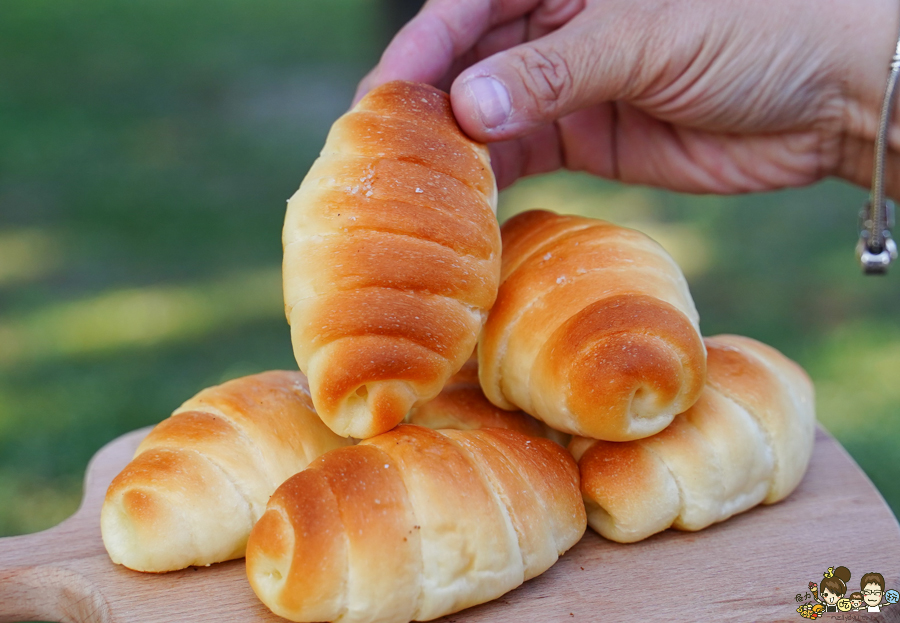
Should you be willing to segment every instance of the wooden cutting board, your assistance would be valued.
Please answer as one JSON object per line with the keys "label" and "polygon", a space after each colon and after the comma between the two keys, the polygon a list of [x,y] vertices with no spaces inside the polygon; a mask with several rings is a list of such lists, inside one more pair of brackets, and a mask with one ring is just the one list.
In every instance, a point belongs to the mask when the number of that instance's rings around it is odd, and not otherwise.
{"label": "wooden cutting board", "polygon": [[[874,486],[833,438],[819,430],[809,472],[796,492],[783,503],[756,509],[698,533],[666,532],[636,544],[622,545],[603,540],[591,531],[548,572],[497,600],[444,618],[442,622],[524,623],[534,621],[804,621],[796,611],[798,594],[806,594],[809,581],[819,582],[826,567],[844,565],[852,571],[848,592],[856,590],[860,576],[871,571],[883,573],[889,588],[900,588],[900,527]],[[137,573],[111,563],[100,538],[99,511],[109,481],[126,465],[148,428],[122,436],[101,449],[88,466],[83,504],[76,514],[55,528],[37,534],[0,539],[0,622],[43,620],[78,623],[166,623],[187,621],[224,623],[281,622],[258,601],[245,580],[243,560],[159,575]],[[863,612],[823,616],[825,620],[900,621],[900,603],[877,615]]]}

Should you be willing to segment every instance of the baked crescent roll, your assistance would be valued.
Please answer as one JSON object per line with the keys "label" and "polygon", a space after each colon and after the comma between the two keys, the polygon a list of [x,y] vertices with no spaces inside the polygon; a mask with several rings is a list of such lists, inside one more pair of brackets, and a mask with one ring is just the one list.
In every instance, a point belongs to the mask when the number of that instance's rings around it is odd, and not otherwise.
{"label": "baked crescent roll", "polygon": [[496,303],[485,325],[478,347],[480,383],[491,403],[506,409],[520,408],[558,430],[591,438],[621,441],[649,436],[665,428],[676,414],[688,409],[698,398],[705,382],[706,359],[694,304],[680,268],[664,250],[644,234],[603,221],[532,210],[515,217],[504,224],[501,284]]}
{"label": "baked crescent roll", "polygon": [[316,410],[330,428],[342,436],[367,438],[390,429],[403,420],[411,407],[433,398],[471,353],[484,319],[496,296],[500,267],[500,236],[495,214],[497,193],[486,147],[467,138],[456,125],[447,94],[426,85],[394,81],[373,90],[350,111],[334,123],[323,150],[288,205],[284,228],[284,298],[294,351],[300,369],[308,375]]}
{"label": "baked crescent roll", "polygon": [[252,587],[261,600],[278,615],[294,621],[341,621],[345,623],[405,623],[411,620],[430,620],[498,597],[545,570],[582,537],[585,527],[584,506],[579,495],[577,467],[569,454],[556,443],[507,430],[437,431],[406,424],[352,447],[329,452],[283,484],[272,497],[266,511],[251,533],[247,549],[247,572]]}
{"label": "baked crescent roll", "polygon": [[813,385],[799,366],[774,349],[749,338],[723,335],[705,339],[708,351],[708,381],[700,400],[686,412],[677,416],[670,426],[653,437],[622,443],[574,438],[569,447],[579,462],[583,494],[591,527],[608,539],[621,542],[634,542],[671,527],[683,530],[699,530],[762,503],[769,504],[782,500],[797,487],[808,465],[813,450],[815,413]]}
{"label": "baked crescent roll", "polygon": [[204,390],[178,408],[173,415],[156,426],[138,447],[133,460],[110,484],[101,512],[102,539],[113,562],[138,571],[164,572],[242,557],[250,530],[263,512],[270,496],[280,484],[325,452],[351,443],[328,429],[314,412],[305,378],[300,372],[273,371],[237,379]]}
{"label": "baked crescent roll", "polygon": [[527,435],[542,437],[553,440],[566,448],[570,440],[570,435],[554,430],[542,422],[521,411],[506,411],[495,406],[485,397],[478,380],[477,359],[474,355],[467,361],[459,372],[450,378],[442,391],[436,398],[412,410],[404,421],[433,429],[475,430],[485,428],[502,428],[514,430]]}

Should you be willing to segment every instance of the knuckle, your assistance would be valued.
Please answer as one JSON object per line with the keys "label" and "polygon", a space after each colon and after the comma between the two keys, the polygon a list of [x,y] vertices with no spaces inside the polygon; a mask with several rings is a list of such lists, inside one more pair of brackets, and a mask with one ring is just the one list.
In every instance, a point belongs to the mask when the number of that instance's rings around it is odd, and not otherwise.
{"label": "knuckle", "polygon": [[524,90],[539,114],[550,114],[559,109],[561,101],[567,98],[571,93],[573,86],[573,77],[568,63],[565,57],[558,52],[551,50],[540,50],[530,47],[518,51]]}

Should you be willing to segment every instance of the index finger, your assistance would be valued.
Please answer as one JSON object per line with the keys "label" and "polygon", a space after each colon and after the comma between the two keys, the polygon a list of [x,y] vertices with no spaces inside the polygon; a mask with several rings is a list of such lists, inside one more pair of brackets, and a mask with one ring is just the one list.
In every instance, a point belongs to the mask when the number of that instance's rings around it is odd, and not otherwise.
{"label": "index finger", "polygon": [[430,0],[415,17],[397,33],[382,55],[378,65],[360,82],[354,102],[358,100],[369,90],[381,84],[394,80],[405,80],[435,84],[450,70],[454,60],[468,51],[493,27],[525,15],[535,9],[544,0]]}

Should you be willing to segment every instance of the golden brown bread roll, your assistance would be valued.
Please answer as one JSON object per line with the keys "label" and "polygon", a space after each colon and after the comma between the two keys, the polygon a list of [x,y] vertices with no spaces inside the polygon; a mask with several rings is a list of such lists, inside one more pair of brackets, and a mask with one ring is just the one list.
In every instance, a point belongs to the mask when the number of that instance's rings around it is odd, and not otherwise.
{"label": "golden brown bread roll", "polygon": [[204,390],[178,408],[173,415],[156,426],[139,446],[131,463],[111,482],[101,512],[101,533],[112,561],[138,571],[163,572],[242,557],[250,529],[263,513],[269,497],[284,480],[302,469],[324,452],[351,443],[328,429],[313,410],[305,377],[299,372],[273,371],[237,379]]}
{"label": "golden brown bread roll", "polygon": [[412,406],[432,399],[471,353],[485,317],[496,296],[500,266],[500,236],[496,217],[496,187],[486,147],[469,140],[457,126],[446,94],[426,85],[394,81],[373,90],[334,124],[322,152],[288,205],[284,228],[284,296],[295,355],[301,370],[308,374],[315,407],[328,426],[341,435],[366,438],[385,431],[402,421]]}
{"label": "golden brown bread roll", "polygon": [[582,536],[585,528],[584,507],[579,495],[577,467],[569,454],[556,443],[501,429],[470,431],[435,431],[412,425],[404,425],[352,447],[329,452],[280,486],[250,536],[247,549],[247,574],[255,592],[274,613],[294,621],[341,621],[345,623],[384,623],[431,619],[494,599],[547,569]]}
{"label": "golden brown bread roll", "polygon": [[708,351],[708,381],[700,400],[688,411],[678,416],[667,429],[649,438],[620,443],[574,438],[569,447],[579,463],[589,524],[604,537],[621,542],[637,541],[671,526],[683,530],[699,530],[762,503],[772,504],[788,496],[799,483],[810,460],[814,438],[814,391],[811,381],[799,366],[774,349],[749,338],[725,335],[705,339]]}
{"label": "golden brown bread roll", "polygon": [[647,437],[665,428],[674,416],[692,406],[702,391],[706,372],[705,353],[698,325],[699,319],[685,280],[678,266],[658,244],[639,232],[592,219],[533,211],[518,215],[504,225],[501,284],[498,295],[479,342],[479,375],[485,394],[495,404],[506,409],[520,408],[559,430],[588,437],[618,441]]}
{"label": "golden brown bread roll", "polygon": [[423,405],[413,408],[405,422],[433,429],[474,430],[485,428],[502,428],[515,430],[524,434],[550,439],[565,447],[570,442],[570,435],[555,430],[538,420],[521,411],[506,411],[495,406],[485,397],[478,380],[477,358],[473,355],[458,373],[451,377],[439,395]]}

